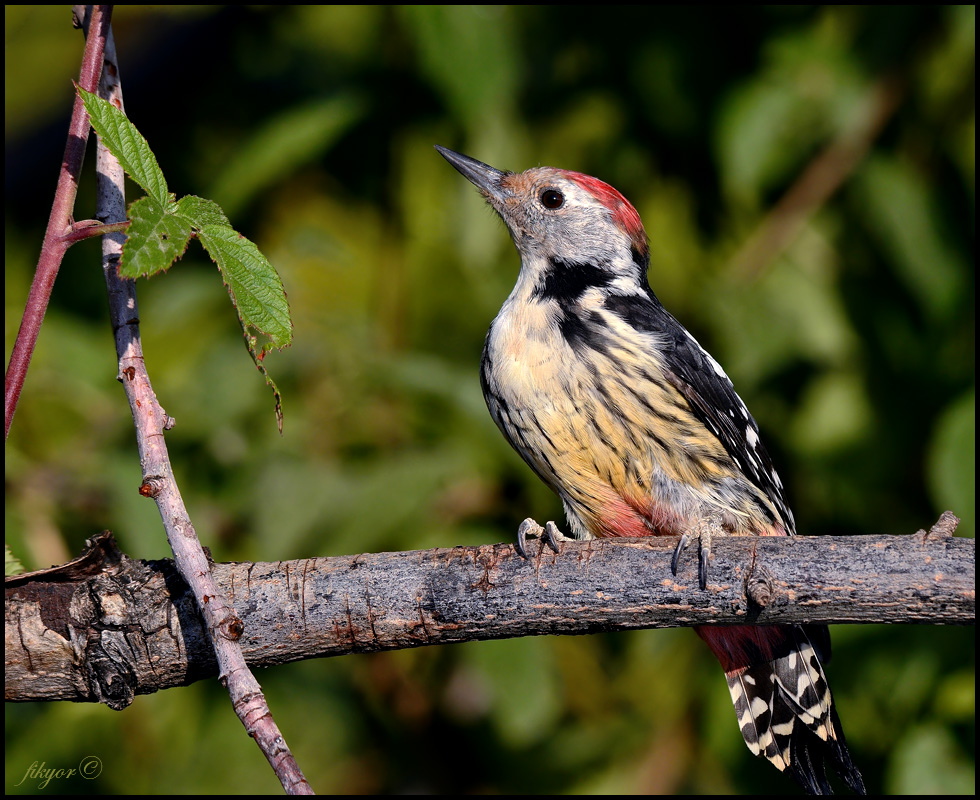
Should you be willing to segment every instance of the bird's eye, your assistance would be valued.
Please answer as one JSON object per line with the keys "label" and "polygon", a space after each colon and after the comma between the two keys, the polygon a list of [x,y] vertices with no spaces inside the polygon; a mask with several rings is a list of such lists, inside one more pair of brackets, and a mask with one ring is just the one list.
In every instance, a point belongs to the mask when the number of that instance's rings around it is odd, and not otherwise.
{"label": "bird's eye", "polygon": [[541,195],[541,202],[546,208],[554,210],[560,208],[563,204],[565,199],[562,193],[553,189],[546,189]]}

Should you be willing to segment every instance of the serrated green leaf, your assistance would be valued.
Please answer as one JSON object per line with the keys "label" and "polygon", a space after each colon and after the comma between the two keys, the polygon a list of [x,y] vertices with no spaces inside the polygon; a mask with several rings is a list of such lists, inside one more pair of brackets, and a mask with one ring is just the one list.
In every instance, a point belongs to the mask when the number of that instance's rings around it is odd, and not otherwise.
{"label": "serrated green leaf", "polygon": [[192,195],[188,195],[180,199],[177,203],[177,212],[187,219],[195,231],[199,231],[208,225],[230,226],[230,222],[221,207],[213,201]]}
{"label": "serrated green leaf", "polygon": [[170,199],[166,181],[155,157],[146,140],[122,112],[110,103],[79,87],[78,91],[84,102],[92,126],[111,153],[117,158],[129,177],[141,187],[163,207]]}
{"label": "serrated green leaf", "polygon": [[282,396],[277,386],[264,366],[263,361],[265,354],[271,345],[266,343],[260,351],[257,345],[257,337],[250,334],[240,316],[247,348],[257,369],[263,376],[268,386],[272,389],[275,403],[275,414],[279,433],[282,434],[283,428]]}
{"label": "serrated green leaf", "polygon": [[198,233],[202,244],[217,264],[244,326],[270,338],[273,347],[282,348],[291,343],[292,326],[287,300],[278,274],[254,243],[227,225],[207,225]]}
{"label": "serrated green leaf", "polygon": [[[276,418],[280,434],[283,426],[282,399],[277,386],[262,363],[265,355],[273,347],[281,349],[291,344],[292,326],[288,304],[279,275],[255,244],[226,224],[203,225],[198,234],[200,241],[217,265],[239,316],[248,350],[255,364],[274,393]],[[216,212],[224,216],[219,207],[209,201],[200,201],[201,205],[191,204],[200,212],[200,218],[213,217]],[[256,333],[268,337],[269,341],[259,347]]]}
{"label": "serrated green leaf", "polygon": [[130,205],[128,215],[131,221],[119,268],[119,275],[124,278],[149,277],[168,268],[184,253],[193,231],[191,224],[184,216],[174,213],[176,206],[173,202],[162,205],[149,195]]}
{"label": "serrated green leaf", "polygon": [[5,577],[7,577],[23,573],[25,569],[19,560],[15,557],[6,543],[5,544]]}

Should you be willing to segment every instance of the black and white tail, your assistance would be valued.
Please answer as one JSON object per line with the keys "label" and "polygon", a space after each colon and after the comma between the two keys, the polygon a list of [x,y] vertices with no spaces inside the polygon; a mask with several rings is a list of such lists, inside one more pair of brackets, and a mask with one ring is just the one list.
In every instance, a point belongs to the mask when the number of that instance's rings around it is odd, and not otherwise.
{"label": "black and white tail", "polygon": [[739,726],[748,748],[755,754],[768,760],[781,771],[788,771],[810,794],[831,794],[832,790],[825,774],[825,760],[855,793],[865,794],[863,780],[847,749],[843,732],[821,662],[829,659],[829,636],[825,626],[791,626],[757,627],[739,626],[735,628],[701,628],[697,631],[715,653],[724,667]]}

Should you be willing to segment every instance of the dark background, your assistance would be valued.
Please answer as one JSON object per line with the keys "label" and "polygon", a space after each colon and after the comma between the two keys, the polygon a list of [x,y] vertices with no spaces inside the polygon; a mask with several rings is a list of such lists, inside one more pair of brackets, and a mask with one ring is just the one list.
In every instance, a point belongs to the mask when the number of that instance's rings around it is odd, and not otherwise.
{"label": "dark background", "polygon": [[[284,392],[285,435],[276,432],[271,395],[251,365],[218,274],[196,243],[170,273],[139,284],[144,347],[155,390],[178,426],[167,436],[178,480],[197,529],[217,560],[266,560],[510,541],[524,516],[561,519],[561,507],[503,441],[482,404],[477,370],[484,332],[515,280],[518,260],[503,226],[431,145],[444,144],[506,170],[548,164],[595,175],[619,188],[640,211],[652,244],[651,284],[664,303],[724,366],[763,429],[804,534],[912,533],[949,508],[962,518],[961,536],[975,529],[975,11],[973,7],[580,8],[524,7],[117,8],[114,19],[127,112],[155,151],[173,192],[214,198],[280,270],[294,314],[295,344],[264,362]],[[469,644],[289,665],[259,675],[286,738],[320,793],[784,793],[795,785],[744,748],[720,668],[689,630]],[[109,527],[132,557],[168,555],[155,507],[137,494],[140,474],[128,408],[118,383],[96,243],[73,247],[62,268],[5,451],[5,539],[29,569],[67,561],[90,535]],[[849,626],[834,629],[835,656],[828,672],[850,747],[872,793],[975,792],[975,629]],[[38,790],[22,777],[34,761],[66,768],[95,753],[105,766],[96,781],[53,780],[46,792],[152,793],[277,791],[278,784],[214,682],[140,698],[125,712],[67,704],[6,706],[6,791]],[[5,8],[5,347],[10,352],[38,254],[60,162],[83,44],[66,7]],[[841,188],[789,222],[773,209],[827,181]],[[90,151],[75,218],[92,217],[94,181]],[[752,247],[762,229],[785,235],[785,247]]]}

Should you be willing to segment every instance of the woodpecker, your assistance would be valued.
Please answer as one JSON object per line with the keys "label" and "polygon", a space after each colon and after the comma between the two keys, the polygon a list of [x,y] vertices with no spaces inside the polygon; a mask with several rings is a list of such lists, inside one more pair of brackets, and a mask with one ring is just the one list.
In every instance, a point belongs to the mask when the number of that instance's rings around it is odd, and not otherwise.
{"label": "woodpecker", "polygon": [[[561,499],[572,538],[680,536],[672,563],[673,572],[688,543],[697,543],[699,585],[706,588],[712,535],[795,535],[795,523],[781,481],[760,438],[758,426],[720,365],[662,305],[648,284],[649,246],[639,214],[620,192],[601,180],[576,172],[541,166],[519,173],[503,171],[438,145],[436,150],[479,191],[505,223],[522,260],[517,283],[488,330],[481,362],[481,386],[492,418],[519,455]],[[821,662],[830,658],[830,640],[826,626],[780,626],[696,627],[724,669],[741,731],[749,750],[791,774],[810,794],[831,794],[824,767],[827,761],[853,791],[864,794],[863,780],[848,751]],[[541,536],[557,552],[557,541],[567,538],[551,520],[543,527],[528,518],[518,528],[517,549],[524,556],[526,536]]]}

